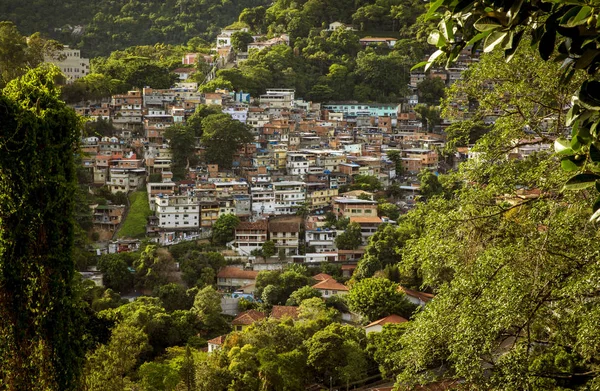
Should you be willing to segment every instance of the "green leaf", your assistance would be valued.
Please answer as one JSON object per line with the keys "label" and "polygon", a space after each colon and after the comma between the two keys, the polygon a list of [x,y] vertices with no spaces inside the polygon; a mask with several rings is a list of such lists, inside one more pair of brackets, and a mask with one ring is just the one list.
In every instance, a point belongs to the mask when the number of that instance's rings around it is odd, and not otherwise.
{"label": "green leaf", "polygon": [[510,22],[512,22],[516,17],[523,3],[523,0],[518,0],[513,2],[513,4],[510,8],[507,13],[507,17],[508,17]]}
{"label": "green leaf", "polygon": [[560,138],[556,140],[555,141],[554,145],[555,151],[556,153],[561,154],[572,154],[573,152],[571,148],[570,142],[564,138]]}
{"label": "green leaf", "polygon": [[568,180],[564,185],[563,190],[580,190],[588,188],[594,186],[595,182],[600,179],[600,175],[587,173],[583,173],[585,174],[580,174],[576,175]]}
{"label": "green leaf", "polygon": [[591,160],[596,163],[600,162],[600,149],[599,149],[592,143],[590,146],[589,155]]}
{"label": "green leaf", "polygon": [[437,10],[443,3],[444,0],[436,0],[435,2],[431,3],[429,4],[431,4],[425,16],[425,20],[429,20]]}
{"label": "green leaf", "polygon": [[453,41],[454,37],[453,26],[454,28],[454,23],[452,19],[445,19],[447,20],[442,20],[440,24],[440,30],[442,34],[447,41]]}
{"label": "green leaf", "polygon": [[479,33],[473,37],[467,42],[466,46],[469,46],[474,44],[474,43],[479,41],[488,36],[493,30],[489,30],[489,31]]}
{"label": "green leaf", "polygon": [[566,126],[571,126],[573,122],[577,119],[580,109],[578,105],[574,104],[569,110],[567,113],[566,118]]}
{"label": "green leaf", "polygon": [[556,31],[552,30],[547,30],[542,36],[540,41],[538,51],[539,49],[540,57],[546,62],[550,57],[554,50],[556,38]]}
{"label": "green leaf", "polygon": [[484,43],[484,47],[483,51],[487,53],[487,52],[491,52],[494,48],[504,40],[508,33],[507,32],[497,31],[493,31],[486,39]]}
{"label": "green leaf", "polygon": [[564,171],[568,172],[577,171],[579,168],[575,163],[570,160],[571,159],[566,158],[566,159],[561,160],[561,167]]}
{"label": "green leaf", "polygon": [[411,71],[412,71],[419,68],[424,66],[428,64],[428,61],[424,61],[420,62],[414,65],[410,70]]}
{"label": "green leaf", "polygon": [[432,31],[427,40],[429,44],[437,47],[440,48],[446,45],[446,40],[442,34],[438,31]]}
{"label": "green leaf", "polygon": [[568,25],[570,20],[574,19],[578,14],[582,8],[581,6],[575,6],[571,8],[561,17],[559,24],[565,26],[574,27]]}
{"label": "green leaf", "polygon": [[441,50],[438,50],[432,54],[429,58],[426,65],[425,66],[425,71],[427,71],[439,56],[440,56],[445,52]]}
{"label": "green leaf", "polygon": [[576,60],[575,65],[574,64],[575,69],[583,69],[587,68],[600,53],[600,51],[593,49],[589,50],[586,50],[580,58]]}
{"label": "green leaf", "polygon": [[489,16],[484,16],[475,22],[473,26],[476,30],[483,32],[485,31],[494,30],[499,28],[502,27],[502,23],[497,19]]}
{"label": "green leaf", "polygon": [[576,15],[568,20],[566,24],[567,27],[573,27],[587,23],[587,19],[590,15],[592,12],[592,8],[588,6],[583,6]]}
{"label": "green leaf", "polygon": [[578,151],[580,150],[582,145],[578,136],[575,136],[571,141],[571,147],[574,151]]}
{"label": "green leaf", "polygon": [[578,95],[579,100],[580,104],[589,110],[593,110],[596,111],[600,110],[600,82],[592,80],[583,82]]}

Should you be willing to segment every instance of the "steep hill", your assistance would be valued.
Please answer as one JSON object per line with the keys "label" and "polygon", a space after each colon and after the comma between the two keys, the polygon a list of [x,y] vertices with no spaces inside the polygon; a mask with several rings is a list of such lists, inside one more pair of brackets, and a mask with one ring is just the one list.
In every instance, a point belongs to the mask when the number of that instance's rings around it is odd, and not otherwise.
{"label": "steep hill", "polygon": [[131,46],[154,44],[158,42],[178,44],[186,42],[192,38],[197,37],[209,40],[214,38],[221,28],[235,21],[244,8],[253,7],[269,4],[268,0],[101,0],[94,1],[74,0],[65,1],[47,0],[26,1],[17,0],[2,0],[0,4],[0,20],[9,20],[14,22],[21,32],[28,35],[38,31],[43,34],[67,44],[80,48],[85,56],[90,57],[109,54],[113,51]]}

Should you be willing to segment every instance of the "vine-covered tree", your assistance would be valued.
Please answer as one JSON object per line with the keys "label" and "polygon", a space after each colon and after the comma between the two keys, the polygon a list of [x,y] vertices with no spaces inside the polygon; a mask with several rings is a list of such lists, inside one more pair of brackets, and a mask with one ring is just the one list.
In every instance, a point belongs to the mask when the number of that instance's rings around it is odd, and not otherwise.
{"label": "vine-covered tree", "polygon": [[23,76],[8,83],[0,97],[0,384],[14,390],[77,390],[84,349],[79,306],[72,285],[75,273],[72,252],[74,229],[72,217],[74,207],[73,200],[76,189],[76,170],[74,166],[74,153],[82,124],[76,113],[62,102],[53,82],[60,72],[54,66],[32,69]]}

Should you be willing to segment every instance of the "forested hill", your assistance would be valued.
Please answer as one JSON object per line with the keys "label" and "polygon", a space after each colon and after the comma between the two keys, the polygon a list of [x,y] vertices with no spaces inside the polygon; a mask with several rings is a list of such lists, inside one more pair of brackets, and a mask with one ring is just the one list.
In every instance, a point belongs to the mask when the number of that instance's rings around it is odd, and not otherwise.
{"label": "forested hill", "polygon": [[[244,9],[269,4],[268,0],[100,0],[93,1],[81,0],[39,0],[33,1],[11,0],[1,0],[0,5],[0,20],[8,20],[14,22],[22,33],[29,35],[36,31],[65,43],[80,48],[85,56],[90,57],[109,54],[113,51],[136,45],[152,45],[158,42],[177,44],[186,43],[190,38],[199,37],[209,40],[214,38],[220,29],[237,20],[238,16]],[[82,30],[76,26],[83,26]]]}

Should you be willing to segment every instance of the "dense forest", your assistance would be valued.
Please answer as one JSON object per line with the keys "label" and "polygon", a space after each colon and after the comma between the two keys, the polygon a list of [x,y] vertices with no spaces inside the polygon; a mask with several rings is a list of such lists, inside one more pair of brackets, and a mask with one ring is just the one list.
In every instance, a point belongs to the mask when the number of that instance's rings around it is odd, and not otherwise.
{"label": "dense forest", "polygon": [[175,44],[184,43],[193,38],[202,38],[208,41],[212,40],[222,28],[235,21],[244,8],[265,5],[270,2],[262,0],[245,0],[239,1],[217,0],[199,0],[137,1],[133,0],[67,1],[56,1],[44,0],[29,2],[6,0],[0,3],[0,20],[14,21],[23,33],[28,34],[39,32],[48,37],[82,50],[82,56],[87,57],[105,56],[114,51],[137,45],[152,45],[156,43]]}

